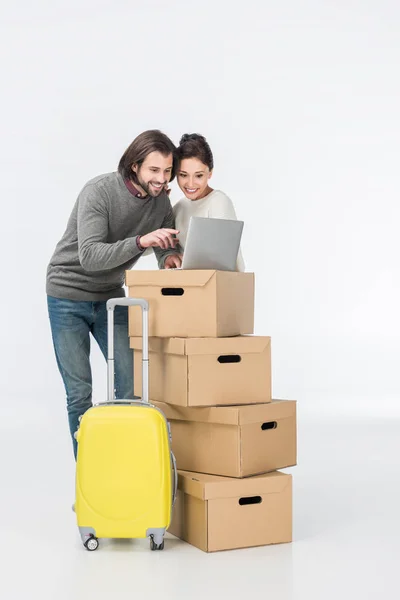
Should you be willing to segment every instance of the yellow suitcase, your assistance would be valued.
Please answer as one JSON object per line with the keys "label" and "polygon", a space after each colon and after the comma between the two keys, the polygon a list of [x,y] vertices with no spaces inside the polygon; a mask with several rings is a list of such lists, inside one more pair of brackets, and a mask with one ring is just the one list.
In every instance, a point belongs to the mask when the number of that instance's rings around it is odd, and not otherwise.
{"label": "yellow suitcase", "polygon": [[[172,510],[176,498],[177,476],[175,459],[171,449],[171,437],[169,425],[163,413],[149,403],[148,392],[148,302],[142,299],[122,298],[109,300],[107,304],[108,330],[108,386],[107,402],[95,405],[83,415],[76,436],[78,447],[76,470],[76,495],[75,508],[77,523],[84,546],[91,551],[98,549],[99,538],[150,538],[150,548],[155,551],[164,549],[164,535],[170,523]],[[141,306],[143,319],[143,384],[141,401],[133,400],[117,401],[114,397],[114,348],[113,331],[114,311],[116,305]]]}

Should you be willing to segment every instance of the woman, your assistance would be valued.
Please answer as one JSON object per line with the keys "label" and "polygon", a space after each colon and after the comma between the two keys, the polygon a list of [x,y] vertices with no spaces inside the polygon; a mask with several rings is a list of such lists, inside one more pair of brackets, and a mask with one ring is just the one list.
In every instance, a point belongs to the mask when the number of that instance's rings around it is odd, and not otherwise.
{"label": "woman", "polygon": [[[198,134],[184,134],[181,138],[179,147],[177,149],[177,182],[185,197],[179,200],[173,207],[176,228],[179,232],[179,243],[184,249],[190,217],[224,218],[233,220],[237,219],[233,204],[229,197],[222,191],[212,189],[209,184],[214,165],[212,152],[205,138]],[[237,271],[244,271],[245,267],[240,248],[237,260]]]}

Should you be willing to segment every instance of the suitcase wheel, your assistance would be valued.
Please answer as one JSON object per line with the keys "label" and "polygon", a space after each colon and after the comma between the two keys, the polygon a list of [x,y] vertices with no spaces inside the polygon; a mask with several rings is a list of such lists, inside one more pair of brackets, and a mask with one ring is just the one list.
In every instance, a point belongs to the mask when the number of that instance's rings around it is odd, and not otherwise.
{"label": "suitcase wheel", "polygon": [[84,544],[85,548],[89,551],[96,551],[99,545],[98,539],[94,536],[92,534]]}
{"label": "suitcase wheel", "polygon": [[152,551],[159,550],[163,550],[164,548],[164,540],[160,543],[162,544],[158,544],[154,541],[154,537],[152,536],[150,536],[150,547]]}

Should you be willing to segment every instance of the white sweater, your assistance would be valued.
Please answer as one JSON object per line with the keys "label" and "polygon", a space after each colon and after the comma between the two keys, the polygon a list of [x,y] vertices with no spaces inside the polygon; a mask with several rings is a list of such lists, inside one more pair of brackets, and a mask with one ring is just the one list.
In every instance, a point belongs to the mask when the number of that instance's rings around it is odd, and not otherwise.
{"label": "white sweater", "polygon": [[[202,199],[192,201],[184,197],[177,202],[173,207],[175,219],[175,227],[180,233],[178,234],[180,245],[184,248],[185,246],[190,217],[223,218],[237,220],[236,213],[232,201],[224,192],[218,190],[214,190]],[[237,270],[244,272],[245,267],[241,251],[239,248],[237,263]]]}

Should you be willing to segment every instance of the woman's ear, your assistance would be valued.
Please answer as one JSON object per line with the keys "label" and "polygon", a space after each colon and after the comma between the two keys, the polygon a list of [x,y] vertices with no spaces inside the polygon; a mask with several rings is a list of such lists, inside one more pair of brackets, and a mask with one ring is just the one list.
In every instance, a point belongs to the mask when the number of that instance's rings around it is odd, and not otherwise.
{"label": "woman's ear", "polygon": [[212,171],[211,169],[208,175],[208,179],[211,179],[213,173],[213,169]]}

